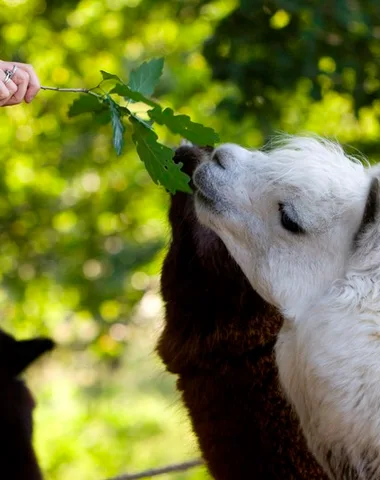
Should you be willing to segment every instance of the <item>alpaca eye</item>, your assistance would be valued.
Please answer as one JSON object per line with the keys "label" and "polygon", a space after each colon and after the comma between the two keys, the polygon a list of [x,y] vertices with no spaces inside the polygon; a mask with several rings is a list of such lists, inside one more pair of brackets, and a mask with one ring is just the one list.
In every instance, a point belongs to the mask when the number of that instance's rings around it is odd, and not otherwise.
{"label": "alpaca eye", "polygon": [[284,209],[284,204],[280,203],[279,205],[280,217],[282,226],[287,230],[293,233],[300,234],[305,232],[303,228],[300,225],[290,218]]}

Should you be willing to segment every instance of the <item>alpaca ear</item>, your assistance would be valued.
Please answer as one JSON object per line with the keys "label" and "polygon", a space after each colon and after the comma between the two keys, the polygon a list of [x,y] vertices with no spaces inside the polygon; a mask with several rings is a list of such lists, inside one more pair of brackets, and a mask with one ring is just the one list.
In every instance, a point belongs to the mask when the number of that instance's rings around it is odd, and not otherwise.
{"label": "alpaca ear", "polygon": [[374,223],[379,213],[380,209],[380,185],[379,178],[374,177],[371,182],[361,223],[355,237],[355,245],[358,245],[359,241],[363,234],[367,229],[367,227]]}
{"label": "alpaca ear", "polygon": [[6,366],[8,371],[11,376],[16,377],[26,369],[29,365],[43,354],[53,349],[54,347],[54,343],[51,339],[45,338],[37,338],[28,340],[15,341],[8,351],[6,359]]}

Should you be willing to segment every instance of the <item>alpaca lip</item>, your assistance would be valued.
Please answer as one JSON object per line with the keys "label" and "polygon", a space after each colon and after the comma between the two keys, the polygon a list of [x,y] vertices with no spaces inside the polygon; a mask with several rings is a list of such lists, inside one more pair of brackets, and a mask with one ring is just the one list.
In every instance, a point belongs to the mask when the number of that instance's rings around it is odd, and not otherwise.
{"label": "alpaca lip", "polygon": [[201,190],[197,189],[196,192],[196,197],[198,201],[204,205],[210,206],[214,206],[215,205],[215,201],[211,198],[203,193]]}
{"label": "alpaca lip", "polygon": [[214,213],[220,213],[224,208],[225,202],[215,185],[217,181],[213,172],[212,165],[209,161],[200,165],[195,171],[192,178],[195,192],[195,200],[203,207]]}
{"label": "alpaca lip", "polygon": [[209,164],[203,164],[195,170],[192,178],[195,189],[198,197],[206,202],[213,202],[216,196],[215,194],[215,190],[212,185],[209,179],[210,176],[209,171]]}

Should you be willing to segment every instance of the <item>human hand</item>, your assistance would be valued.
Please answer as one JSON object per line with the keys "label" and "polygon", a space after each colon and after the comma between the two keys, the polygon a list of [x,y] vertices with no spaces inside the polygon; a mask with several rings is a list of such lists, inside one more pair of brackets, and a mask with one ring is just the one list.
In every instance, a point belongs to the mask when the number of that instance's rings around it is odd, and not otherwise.
{"label": "human hand", "polygon": [[27,64],[15,62],[6,62],[0,60],[0,107],[20,104],[24,99],[26,103],[30,103],[40,90],[40,83],[36,74],[32,66]]}

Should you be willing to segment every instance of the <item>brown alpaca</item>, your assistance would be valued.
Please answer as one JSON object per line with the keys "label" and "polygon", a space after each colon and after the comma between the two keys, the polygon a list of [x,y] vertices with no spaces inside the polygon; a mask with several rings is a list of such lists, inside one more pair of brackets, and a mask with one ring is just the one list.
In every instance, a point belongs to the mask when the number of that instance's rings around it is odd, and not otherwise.
{"label": "brown alpaca", "polygon": [[[157,350],[169,371],[178,375],[177,385],[190,416],[204,459],[211,474],[218,480],[290,480],[294,479],[323,480],[327,478],[307,449],[296,419],[279,388],[273,350],[275,339],[283,319],[254,292],[218,237],[198,223],[195,216],[192,196],[178,192],[172,199],[169,217],[172,228],[172,241],[163,266],[161,285],[166,311],[166,324],[158,344]],[[176,161],[184,164],[185,171],[191,175],[202,154],[200,149],[185,146],[176,151]]]}
{"label": "brown alpaca", "polygon": [[0,480],[42,480],[42,476],[37,462],[32,443],[33,422],[32,417],[34,402],[30,392],[19,376],[31,363],[44,353],[53,348],[53,342],[48,339],[37,338],[29,340],[19,341],[0,330],[0,455]]}

